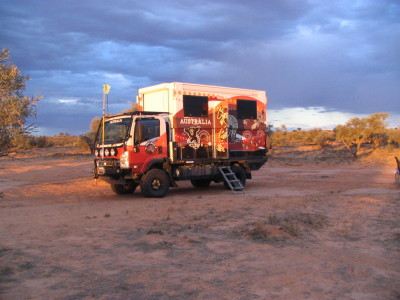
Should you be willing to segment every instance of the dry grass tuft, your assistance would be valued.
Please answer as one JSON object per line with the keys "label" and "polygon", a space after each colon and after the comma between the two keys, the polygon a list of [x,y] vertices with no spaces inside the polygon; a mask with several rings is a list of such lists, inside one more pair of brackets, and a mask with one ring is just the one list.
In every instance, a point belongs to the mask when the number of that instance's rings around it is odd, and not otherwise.
{"label": "dry grass tuft", "polygon": [[246,224],[239,232],[240,235],[251,239],[257,241],[274,242],[287,240],[292,237],[299,237],[311,229],[315,230],[323,227],[326,223],[326,217],[319,215],[314,215],[301,212],[293,214],[279,217],[273,213],[269,214],[268,221],[259,221],[255,223]]}
{"label": "dry grass tuft", "polygon": [[302,233],[300,228],[298,224],[289,222],[283,222],[281,225],[281,226],[283,229],[284,230],[292,236],[297,237],[301,235]]}

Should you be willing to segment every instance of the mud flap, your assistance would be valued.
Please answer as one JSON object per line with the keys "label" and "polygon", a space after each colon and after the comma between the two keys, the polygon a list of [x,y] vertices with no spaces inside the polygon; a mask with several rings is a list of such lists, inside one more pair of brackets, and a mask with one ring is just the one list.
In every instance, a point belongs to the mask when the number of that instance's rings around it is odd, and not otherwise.
{"label": "mud flap", "polygon": [[166,159],[163,164],[163,169],[167,172],[170,182],[170,186],[173,187],[178,187],[178,186],[172,176],[171,167],[168,161]]}

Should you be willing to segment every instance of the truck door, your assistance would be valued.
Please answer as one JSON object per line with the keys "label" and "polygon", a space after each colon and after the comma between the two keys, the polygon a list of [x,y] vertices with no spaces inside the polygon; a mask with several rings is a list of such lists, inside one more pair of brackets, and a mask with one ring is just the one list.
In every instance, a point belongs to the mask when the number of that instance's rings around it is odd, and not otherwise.
{"label": "truck door", "polygon": [[216,158],[228,158],[228,130],[229,126],[228,111],[228,100],[223,100],[214,108],[213,121],[214,125],[213,132],[213,142],[214,146],[213,157]]}
{"label": "truck door", "polygon": [[167,129],[165,120],[161,117],[135,118],[133,133],[134,153],[132,161],[133,165],[133,172],[142,172],[146,171],[147,165],[154,159],[167,157],[168,145]]}

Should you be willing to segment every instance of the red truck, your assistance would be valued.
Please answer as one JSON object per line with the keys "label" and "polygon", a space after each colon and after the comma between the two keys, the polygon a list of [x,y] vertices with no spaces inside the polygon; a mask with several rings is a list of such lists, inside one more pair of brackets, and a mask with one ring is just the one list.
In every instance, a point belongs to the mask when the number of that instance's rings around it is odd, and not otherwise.
{"label": "red truck", "polygon": [[118,194],[133,193],[138,185],[145,197],[165,197],[170,187],[176,187],[178,181],[190,180],[194,187],[207,187],[212,182],[222,182],[235,192],[243,191],[247,179],[251,179],[251,171],[259,169],[267,160],[266,109],[267,99],[265,91],[252,90],[175,82],[161,84],[139,89],[137,99],[138,111],[104,117],[100,124],[94,146],[95,151],[94,170],[95,178],[100,178],[110,183],[113,191]]}

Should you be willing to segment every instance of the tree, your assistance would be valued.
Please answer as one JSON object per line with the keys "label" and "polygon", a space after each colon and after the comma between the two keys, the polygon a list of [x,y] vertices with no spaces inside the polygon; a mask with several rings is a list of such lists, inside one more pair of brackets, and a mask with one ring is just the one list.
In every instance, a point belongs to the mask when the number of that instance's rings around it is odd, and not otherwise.
{"label": "tree", "polygon": [[138,110],[138,104],[136,103],[131,103],[131,107],[123,111],[123,113],[127,113],[134,112]]}
{"label": "tree", "polygon": [[383,121],[390,115],[386,113],[377,113],[365,118],[354,118],[350,120],[344,125],[338,125],[336,128],[336,139],[344,144],[355,158],[360,149],[362,144],[370,140],[373,135],[377,133],[385,132],[387,126]]}
{"label": "tree", "polygon": [[87,144],[87,147],[92,147],[92,145],[94,142],[101,120],[101,118],[96,116],[96,117],[93,118],[90,124],[90,131],[89,131],[84,135],[81,138],[83,142]]}
{"label": "tree", "polygon": [[96,117],[94,118],[93,118],[90,124],[90,128],[92,132],[96,133],[100,124],[101,119],[100,117]]}
{"label": "tree", "polygon": [[338,141],[342,142],[351,153],[353,157],[357,157],[357,153],[358,153],[361,147],[362,143],[367,141],[371,133],[368,127],[366,119],[358,118],[354,118],[350,120],[344,125],[338,125],[336,128],[336,137]]}
{"label": "tree", "polygon": [[36,116],[36,105],[40,97],[36,97],[30,98],[22,95],[29,77],[22,74],[18,67],[9,63],[9,56],[10,52],[7,48],[0,51],[0,155],[5,155],[11,147],[15,145],[17,138],[22,135],[31,132],[35,127],[31,124],[27,124],[27,118]]}
{"label": "tree", "polygon": [[387,132],[387,128],[386,130],[387,124],[383,122],[388,118],[389,114],[387,113],[376,113],[371,115],[367,118],[368,122],[369,125],[372,132],[370,137],[373,144],[375,148],[377,148],[387,143],[388,139]]}
{"label": "tree", "polygon": [[389,146],[392,147],[394,146],[399,147],[400,145],[400,128],[392,128],[394,129],[389,129],[387,130],[388,142]]}

